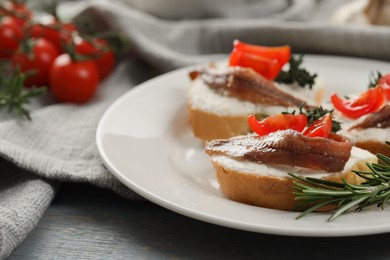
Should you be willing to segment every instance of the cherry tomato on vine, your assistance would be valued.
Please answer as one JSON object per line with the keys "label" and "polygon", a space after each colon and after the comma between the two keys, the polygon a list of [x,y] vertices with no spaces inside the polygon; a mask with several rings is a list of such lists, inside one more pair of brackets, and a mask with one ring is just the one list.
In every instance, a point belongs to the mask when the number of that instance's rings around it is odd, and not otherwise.
{"label": "cherry tomato on vine", "polygon": [[62,46],[70,41],[72,33],[78,31],[73,23],[63,23],[58,21],[53,19],[53,20],[45,24],[36,24],[32,25],[29,29],[29,36],[39,38],[44,38],[52,42],[61,53],[63,49]]}
{"label": "cherry tomato on vine", "polygon": [[384,75],[380,78],[378,83],[379,85],[379,87],[381,87],[384,93],[385,97],[387,101],[390,101],[390,73]]}
{"label": "cherry tomato on vine", "polygon": [[328,138],[331,132],[333,124],[332,115],[328,113],[312,123],[311,125],[304,129],[305,130],[301,133],[304,135],[310,137],[323,137]]}
{"label": "cherry tomato on vine", "polygon": [[115,60],[114,54],[112,50],[109,46],[107,41],[103,39],[95,38],[90,41],[88,41],[80,37],[74,37],[74,41],[77,54],[85,55],[93,57],[94,56],[93,60],[95,63],[100,75],[100,79],[103,79],[110,74],[114,66]]}
{"label": "cherry tomato on vine", "polygon": [[376,112],[381,109],[386,102],[385,95],[384,97],[384,92],[381,87],[376,87],[368,90],[364,92],[357,97],[349,100],[344,100],[340,98],[337,94],[333,93],[331,96],[331,101],[336,109],[348,117],[354,119],[358,118],[366,114]]}
{"label": "cherry tomato on vine", "polygon": [[[41,38],[32,38],[23,43],[11,58],[13,64],[21,69],[21,71],[26,73],[30,72],[31,76],[27,77],[24,83],[26,87],[27,86],[43,86],[48,84],[48,79],[50,68],[56,57],[60,55],[60,53],[54,45],[49,41],[45,39]],[[23,44],[27,45],[26,49],[22,48]]]}
{"label": "cherry tomato on vine", "polygon": [[22,25],[27,21],[31,20],[33,16],[32,12],[25,4],[12,1],[3,1],[0,6],[0,16],[11,16],[15,18],[16,22]]}
{"label": "cherry tomato on vine", "polygon": [[6,16],[0,19],[0,58],[9,58],[17,49],[21,40],[22,40],[23,36],[23,32],[22,27],[17,21],[14,17],[8,16]]}
{"label": "cherry tomato on vine", "polygon": [[73,61],[69,54],[65,53],[57,57],[52,66],[49,75],[49,80],[50,88],[54,96],[59,100],[63,102],[80,103],[85,103],[93,97],[99,84],[99,74],[95,64],[93,61]]}
{"label": "cherry tomato on vine", "polygon": [[304,129],[308,122],[308,117],[304,114],[293,115],[291,114],[280,114],[268,117],[261,121],[257,120],[253,114],[248,117],[248,123],[251,129],[256,133],[261,136],[280,130],[292,129],[300,132]]}

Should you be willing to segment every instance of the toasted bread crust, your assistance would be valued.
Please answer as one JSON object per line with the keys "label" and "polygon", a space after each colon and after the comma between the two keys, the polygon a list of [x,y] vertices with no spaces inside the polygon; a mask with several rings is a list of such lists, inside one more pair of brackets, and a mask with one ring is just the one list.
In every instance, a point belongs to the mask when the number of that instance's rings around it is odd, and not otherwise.
{"label": "toasted bread crust", "polygon": [[[374,154],[380,153],[390,157],[390,146],[382,142],[371,140],[367,141],[358,141],[354,143],[355,146],[368,151]],[[388,130],[386,131],[390,131],[390,130]]]}
{"label": "toasted bread crust", "polygon": [[[297,202],[293,193],[293,178],[287,175],[284,177],[280,177],[268,175],[260,175],[242,172],[238,172],[224,167],[216,161],[212,161],[215,169],[217,179],[224,194],[229,198],[235,201],[256,206],[284,210],[293,210],[297,203]],[[342,177],[352,184],[359,184],[365,179],[363,179],[351,171],[354,170],[367,170],[366,162],[373,163],[377,161],[376,157],[372,159],[361,161],[354,165],[350,170],[345,173],[330,173],[329,176],[323,179],[340,182]],[[328,210],[331,208],[324,208],[321,210]]]}
{"label": "toasted bread crust", "polygon": [[188,111],[189,121],[195,136],[205,141],[216,139],[222,139],[229,138],[234,136],[246,134],[250,131],[247,121],[247,115],[235,116],[223,116],[207,112],[201,110],[188,105]]}

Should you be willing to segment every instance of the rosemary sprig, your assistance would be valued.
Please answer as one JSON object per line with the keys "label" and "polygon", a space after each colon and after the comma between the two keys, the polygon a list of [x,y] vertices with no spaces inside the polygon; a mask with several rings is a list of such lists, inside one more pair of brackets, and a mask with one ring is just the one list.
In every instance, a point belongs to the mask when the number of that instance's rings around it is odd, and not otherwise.
{"label": "rosemary sprig", "polygon": [[42,87],[36,88],[37,87],[28,88],[24,88],[24,81],[28,74],[21,73],[18,69],[14,69],[6,68],[6,66],[0,66],[0,108],[5,108],[9,114],[15,114],[18,118],[23,119],[31,120],[29,109],[25,106],[33,97],[39,96],[46,92],[46,88]]}
{"label": "rosemary sprig", "polygon": [[317,77],[317,74],[312,74],[304,68],[301,67],[301,66],[303,62],[303,55],[301,55],[297,58],[296,58],[292,55],[289,62],[289,70],[287,71],[281,71],[275,80],[278,82],[283,83],[290,84],[295,83],[302,87],[308,86],[310,90],[313,86],[315,82],[315,78]]}
{"label": "rosemary sprig", "polygon": [[295,179],[293,183],[295,190],[296,200],[301,201],[296,208],[298,210],[304,210],[297,218],[301,218],[324,206],[330,205],[336,208],[328,220],[330,222],[349,210],[354,208],[357,211],[361,211],[365,208],[374,205],[383,209],[390,197],[390,158],[382,154],[377,154],[378,163],[366,163],[370,171],[352,171],[365,180],[361,185],[354,185],[350,183],[343,178],[341,183],[314,178],[306,177],[301,177],[291,173],[288,174]]}

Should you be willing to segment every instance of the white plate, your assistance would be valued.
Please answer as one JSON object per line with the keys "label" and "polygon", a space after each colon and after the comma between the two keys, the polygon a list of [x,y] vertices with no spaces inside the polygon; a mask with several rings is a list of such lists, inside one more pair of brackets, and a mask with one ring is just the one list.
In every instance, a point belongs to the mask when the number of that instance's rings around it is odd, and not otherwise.
{"label": "white plate", "polygon": [[[187,75],[191,68],[185,68],[161,76],[144,83],[122,96],[106,111],[99,124],[97,131],[97,145],[104,163],[117,178],[131,189],[146,198],[164,207],[184,215],[207,222],[238,229],[271,234],[303,236],[350,236],[390,232],[390,208],[383,211],[374,208],[358,213],[353,212],[346,214],[330,223],[326,221],[329,215],[322,213],[312,214],[299,220],[294,219],[298,213],[274,210],[246,205],[232,201],[224,197],[215,178],[213,169],[202,147],[202,143],[193,137],[186,118],[186,91],[190,83]],[[365,89],[368,83],[368,75],[372,71],[390,72],[390,64],[385,62],[341,57],[305,55],[305,66],[318,73],[327,82],[328,92],[337,91],[342,95]]]}

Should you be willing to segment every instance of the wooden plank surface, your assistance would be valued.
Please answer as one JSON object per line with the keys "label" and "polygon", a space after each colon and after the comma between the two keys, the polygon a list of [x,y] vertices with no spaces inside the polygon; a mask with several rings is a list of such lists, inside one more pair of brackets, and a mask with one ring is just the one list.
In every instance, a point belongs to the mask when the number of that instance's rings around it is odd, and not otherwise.
{"label": "wooden plank surface", "polygon": [[236,230],[201,222],[175,213],[148,202],[134,202],[126,200],[107,190],[103,190],[86,184],[65,184],[38,225],[29,235],[23,243],[15,250],[9,259],[331,259],[390,259],[390,248],[387,243],[390,239],[390,234],[343,238],[312,238],[279,236],[260,234]]}

